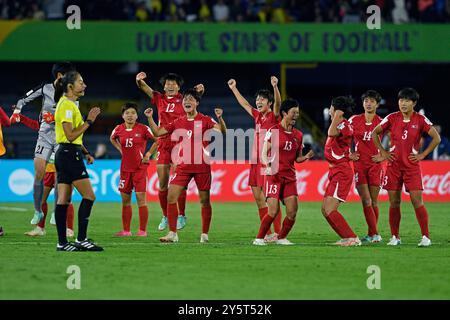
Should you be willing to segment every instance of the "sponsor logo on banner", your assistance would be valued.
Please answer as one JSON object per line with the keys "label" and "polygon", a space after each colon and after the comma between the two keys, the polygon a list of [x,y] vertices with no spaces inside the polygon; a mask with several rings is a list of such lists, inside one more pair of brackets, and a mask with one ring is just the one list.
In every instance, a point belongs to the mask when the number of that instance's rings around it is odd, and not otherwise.
{"label": "sponsor logo on banner", "polygon": [[444,175],[435,174],[429,175],[427,174],[423,175],[423,180],[424,194],[429,195],[435,195],[444,196],[450,194],[450,172],[448,172]]}

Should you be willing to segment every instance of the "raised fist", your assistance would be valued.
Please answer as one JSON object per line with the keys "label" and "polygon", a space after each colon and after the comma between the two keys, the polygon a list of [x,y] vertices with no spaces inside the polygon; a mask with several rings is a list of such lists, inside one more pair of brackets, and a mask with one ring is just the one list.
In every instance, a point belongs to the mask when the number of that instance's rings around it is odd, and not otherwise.
{"label": "raised fist", "polygon": [[144,115],[148,118],[151,118],[153,115],[153,110],[152,108],[148,108],[144,111]]}
{"label": "raised fist", "polygon": [[236,86],[236,81],[234,79],[230,79],[229,81],[228,79],[228,85],[230,89],[234,89]]}
{"label": "raised fist", "polygon": [[215,108],[214,111],[218,119],[219,118],[223,115],[223,109],[219,108]]}
{"label": "raised fist", "polygon": [[277,86],[278,84],[278,78],[274,76],[271,76],[271,83],[273,87]]}

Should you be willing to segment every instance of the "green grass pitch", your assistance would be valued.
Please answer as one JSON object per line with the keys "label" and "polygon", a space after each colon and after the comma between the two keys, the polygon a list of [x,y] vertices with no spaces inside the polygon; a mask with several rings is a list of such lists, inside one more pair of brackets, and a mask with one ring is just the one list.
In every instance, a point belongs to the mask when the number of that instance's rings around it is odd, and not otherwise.
{"label": "green grass pitch", "polygon": [[[377,244],[346,248],[331,246],[338,238],[320,213],[320,203],[300,203],[298,219],[288,238],[297,245],[287,247],[274,245],[257,247],[250,245],[260,227],[255,203],[213,203],[213,216],[210,233],[210,244],[200,244],[201,223],[199,205],[195,203],[187,203],[188,224],[179,234],[180,242],[176,244],[160,244],[158,238],[166,233],[156,230],[161,216],[158,203],[149,203],[149,238],[115,238],[111,235],[121,227],[121,205],[117,203],[96,203],[90,221],[89,236],[106,249],[102,253],[79,252],[56,252],[56,229],[47,223],[47,236],[31,238],[24,235],[30,228],[32,204],[0,204],[0,224],[5,228],[5,235],[0,238],[0,299],[284,299],[450,299],[450,228],[449,203],[427,203],[430,220],[430,237],[434,244],[428,248],[418,248],[420,230],[410,203],[402,204],[401,234],[403,243],[399,248],[386,246],[389,235],[387,203],[381,203],[379,227],[384,242]],[[341,206],[340,210],[359,236],[364,236],[367,231],[360,203],[348,203]],[[66,285],[68,277],[67,267],[75,264],[81,269],[81,289],[69,290]],[[371,275],[366,270],[371,265],[379,266],[381,289],[368,289],[367,281]],[[138,220],[137,208],[134,204],[132,232],[136,232]],[[8,207],[23,208],[28,211],[9,210]]]}

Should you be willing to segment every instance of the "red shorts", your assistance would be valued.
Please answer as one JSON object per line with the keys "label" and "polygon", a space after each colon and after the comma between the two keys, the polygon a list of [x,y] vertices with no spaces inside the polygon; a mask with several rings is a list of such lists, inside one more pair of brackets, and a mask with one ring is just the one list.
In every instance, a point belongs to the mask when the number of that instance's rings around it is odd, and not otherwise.
{"label": "red shorts", "polygon": [[133,191],[133,187],[135,192],[146,192],[147,180],[147,167],[143,167],[145,168],[141,168],[135,172],[120,172],[120,179],[118,191],[129,194]]}
{"label": "red shorts", "polygon": [[423,190],[422,177],[420,165],[416,167],[405,169],[400,168],[400,166],[396,164],[392,164],[387,166],[386,174],[383,179],[383,188],[386,190],[402,190],[403,183],[405,185],[405,189],[408,193],[411,190]]}
{"label": "red shorts", "polygon": [[262,168],[260,164],[251,164],[250,170],[249,179],[248,185],[252,187],[264,187],[264,175],[261,174],[261,170]]}
{"label": "red shorts", "polygon": [[55,180],[56,176],[55,172],[46,172],[44,176],[44,185],[45,187],[54,188],[55,184]]}
{"label": "red shorts", "polygon": [[180,186],[187,187],[189,184],[192,178],[194,178],[196,184],[199,191],[206,191],[211,189],[211,172],[194,173],[184,172],[176,172],[170,179],[169,184],[179,185]]}
{"label": "red shorts", "polygon": [[343,164],[338,166],[330,168],[328,176],[329,182],[325,192],[325,197],[329,196],[334,198],[340,201],[345,202],[346,198],[348,195],[352,186],[353,180],[353,170],[349,164]]}
{"label": "red shorts", "polygon": [[366,166],[358,165],[356,162],[354,166],[355,171],[354,175],[355,181],[355,186],[363,185],[367,185],[372,186],[381,187],[382,183],[383,174],[383,169],[381,164],[374,164],[370,166]]}
{"label": "red shorts", "polygon": [[157,159],[157,164],[160,164],[169,165],[173,163],[171,156],[172,150],[175,145],[175,142],[171,141],[169,135],[168,139],[167,137],[158,139],[157,150],[157,154],[156,161]]}
{"label": "red shorts", "polygon": [[266,198],[274,198],[280,200],[284,199],[291,196],[298,196],[297,185],[297,181],[287,180],[277,175],[272,176],[266,176],[265,183],[265,194]]}

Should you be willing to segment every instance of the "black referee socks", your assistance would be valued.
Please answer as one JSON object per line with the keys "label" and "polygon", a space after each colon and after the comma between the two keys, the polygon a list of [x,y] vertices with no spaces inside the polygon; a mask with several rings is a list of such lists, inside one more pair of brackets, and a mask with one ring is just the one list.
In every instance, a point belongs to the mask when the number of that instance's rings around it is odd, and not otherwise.
{"label": "black referee socks", "polygon": [[94,201],[86,199],[83,198],[80,205],[78,212],[78,235],[77,237],[78,241],[84,241],[87,237],[87,231],[89,219]]}
{"label": "black referee socks", "polygon": [[64,205],[60,204],[57,204],[55,210],[55,217],[57,229],[58,236],[58,240],[60,245],[63,245],[67,243],[66,229],[67,211],[69,205],[68,204]]}

